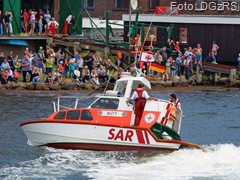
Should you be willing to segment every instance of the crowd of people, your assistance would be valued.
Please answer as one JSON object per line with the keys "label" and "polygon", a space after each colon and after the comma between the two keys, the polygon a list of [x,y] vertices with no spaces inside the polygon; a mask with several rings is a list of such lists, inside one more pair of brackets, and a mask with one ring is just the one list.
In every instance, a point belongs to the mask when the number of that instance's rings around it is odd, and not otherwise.
{"label": "crowd of people", "polygon": [[[27,11],[25,8],[21,13],[21,20],[22,32],[24,32],[30,35],[31,36],[39,35],[43,35],[55,37],[55,35],[59,26],[59,24],[55,19],[50,13],[48,9],[45,12],[40,9],[37,11],[30,9]],[[3,13],[0,9],[0,36],[6,35],[7,36],[13,36],[13,30],[12,23],[13,17],[11,12],[6,11]],[[62,34],[68,34],[68,28],[74,18],[74,16],[72,15],[68,15],[65,20],[64,22],[64,26],[62,32]]]}
{"label": "crowd of people", "polygon": [[[21,13],[21,20],[22,30],[30,35],[30,36],[41,35],[46,34],[44,35],[49,36],[51,32],[51,37],[55,37],[55,35],[59,26],[59,24],[51,14],[50,14],[49,10],[46,10],[46,12],[43,12],[40,8],[38,12],[31,9],[28,10],[28,12],[25,8]],[[63,31],[66,35],[68,32],[68,24],[70,24],[72,19],[75,18],[71,15],[69,15],[66,19],[67,25],[64,21],[64,26]]]}
{"label": "crowd of people", "polygon": [[[166,45],[159,51],[155,52],[157,53],[153,53],[154,57],[154,62],[159,64],[165,66],[165,71],[161,74],[153,71],[149,71],[149,67],[151,64],[145,62],[143,69],[145,70],[144,73],[148,76],[154,76],[155,79],[160,78],[163,80],[168,80],[172,78],[176,75],[180,76],[184,75],[187,81],[188,79],[189,81],[190,75],[195,73],[197,67],[199,68],[200,72],[203,70],[202,66],[202,62],[204,61],[214,63],[218,63],[216,62],[217,58],[217,52],[219,48],[219,46],[213,41],[211,50],[209,52],[207,57],[203,59],[203,50],[201,46],[201,44],[197,44],[194,48],[190,46],[188,48],[184,48],[184,51],[182,52],[179,46],[179,42],[177,40],[176,43],[172,40],[168,39]],[[172,55],[173,50],[177,52],[177,56],[176,57],[172,56]]]}
{"label": "crowd of people", "polygon": [[25,82],[39,83],[37,82],[53,83],[57,82],[61,84],[64,78],[69,78],[77,82],[82,83],[86,83],[88,80],[98,85],[105,82],[109,80],[110,74],[112,78],[111,81],[114,81],[120,77],[120,72],[123,72],[122,67],[116,72],[112,71],[112,73],[108,72],[112,61],[109,57],[102,58],[100,53],[96,52],[97,53],[89,52],[85,57],[77,51],[69,58],[65,55],[64,51],[60,47],[56,53],[53,49],[48,49],[45,51],[40,45],[38,52],[34,52],[27,47],[23,53],[22,58],[19,58],[19,55],[14,55],[14,51],[10,51],[6,57],[4,53],[0,53],[0,62],[1,74],[0,78],[3,85],[9,82],[13,82],[17,83],[21,74],[22,78],[22,81]]}

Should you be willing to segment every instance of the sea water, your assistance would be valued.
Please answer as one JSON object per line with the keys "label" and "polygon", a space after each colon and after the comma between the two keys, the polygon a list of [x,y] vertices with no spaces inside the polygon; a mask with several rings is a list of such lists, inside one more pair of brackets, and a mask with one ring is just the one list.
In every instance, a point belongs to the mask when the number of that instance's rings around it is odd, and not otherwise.
{"label": "sea water", "polygon": [[[207,151],[205,152],[195,149],[182,149],[171,153],[147,152],[101,152],[77,150],[64,150],[42,147],[32,147],[27,145],[27,139],[20,127],[19,124],[27,120],[40,118],[49,116],[53,111],[52,101],[56,101],[57,94],[31,94],[23,93],[15,94],[13,93],[1,94],[0,101],[0,172],[0,179],[18,180],[25,179],[68,179],[72,180],[93,179],[106,180],[119,179],[121,180],[136,179],[187,180],[231,180],[240,179],[240,123],[239,112],[240,106],[239,101],[240,95],[240,91],[201,91],[197,92],[185,92],[177,94],[181,101],[184,117],[181,132],[182,140],[200,145]],[[151,95],[159,98],[168,99],[172,92],[166,93],[152,92]],[[84,96],[87,94],[78,94]]]}

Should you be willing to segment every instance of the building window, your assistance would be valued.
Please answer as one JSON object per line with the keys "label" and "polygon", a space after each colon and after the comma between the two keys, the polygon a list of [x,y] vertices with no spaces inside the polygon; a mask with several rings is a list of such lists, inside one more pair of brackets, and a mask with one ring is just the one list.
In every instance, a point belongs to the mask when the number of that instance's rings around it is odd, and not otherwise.
{"label": "building window", "polygon": [[122,9],[126,8],[129,8],[130,3],[129,0],[115,0],[115,6],[114,4],[115,8],[124,8]]}
{"label": "building window", "polygon": [[187,39],[188,35],[187,28],[185,27],[180,27],[179,34],[179,42],[182,44],[187,44],[188,42],[188,37]]}
{"label": "building window", "polygon": [[155,9],[155,7],[160,5],[159,1],[161,0],[149,0],[149,9]]}
{"label": "building window", "polygon": [[94,0],[84,0],[84,8],[93,9],[94,7]]}

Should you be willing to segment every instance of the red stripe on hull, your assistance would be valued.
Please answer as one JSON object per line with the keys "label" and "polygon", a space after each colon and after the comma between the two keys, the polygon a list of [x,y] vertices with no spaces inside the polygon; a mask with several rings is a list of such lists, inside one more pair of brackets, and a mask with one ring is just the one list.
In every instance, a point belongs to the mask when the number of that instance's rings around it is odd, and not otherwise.
{"label": "red stripe on hull", "polygon": [[179,149],[164,148],[148,147],[132,146],[114,145],[96,144],[77,143],[51,143],[51,144],[44,145],[50,147],[51,147],[59,149],[64,149],[81,150],[87,150],[104,151],[133,151],[150,150],[158,151],[171,152]]}
{"label": "red stripe on hull", "polygon": [[145,144],[144,138],[142,132],[142,130],[136,130],[138,141],[140,144]]}
{"label": "red stripe on hull", "polygon": [[151,144],[150,143],[147,131],[144,131],[146,142],[147,144]]}

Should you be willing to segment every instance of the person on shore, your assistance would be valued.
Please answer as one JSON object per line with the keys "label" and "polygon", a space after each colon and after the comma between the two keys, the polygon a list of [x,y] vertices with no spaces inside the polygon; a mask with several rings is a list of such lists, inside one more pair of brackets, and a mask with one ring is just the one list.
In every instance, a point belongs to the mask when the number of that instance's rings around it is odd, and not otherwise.
{"label": "person on shore", "polygon": [[71,24],[71,22],[74,18],[74,16],[70,15],[65,19],[64,24],[64,26],[62,32],[62,34],[67,34],[68,36],[68,32],[69,24]]}
{"label": "person on shore", "polygon": [[89,81],[90,77],[90,72],[87,65],[86,67],[85,65],[84,69],[84,73],[83,80],[84,83],[88,81]]}
{"label": "person on shore", "polygon": [[1,72],[6,71],[10,65],[8,62],[6,57],[4,57],[4,59],[1,65]]}
{"label": "person on shore", "polygon": [[39,36],[42,35],[43,31],[43,17],[41,14],[38,20],[38,34]]}
{"label": "person on shore", "polygon": [[14,72],[14,77],[13,81],[16,83],[18,83],[19,76],[19,72],[16,68]]}
{"label": "person on shore", "polygon": [[0,36],[3,36],[3,18],[4,14],[3,16],[1,9],[0,12]]}
{"label": "person on shore", "polygon": [[14,77],[13,71],[12,70],[10,66],[9,66],[7,70],[8,76],[8,82],[12,82]]}
{"label": "person on shore", "polygon": [[53,64],[54,64],[52,60],[47,56],[46,59],[46,69],[45,74],[50,74],[48,73],[52,74]]}
{"label": "person on shore", "polygon": [[14,64],[13,59],[14,61],[13,51],[10,51],[8,56],[7,59],[10,66],[13,71],[14,69]]}
{"label": "person on shore", "polygon": [[32,78],[32,83],[35,84],[39,82],[41,78],[40,73],[38,70],[38,67],[34,67],[33,71],[32,72],[33,80]]}
{"label": "person on shore", "polygon": [[62,81],[62,76],[59,72],[58,69],[56,69],[53,77],[53,82],[56,82],[61,83]]}
{"label": "person on shore", "polygon": [[29,14],[28,14],[26,9],[24,9],[23,16],[23,28],[26,34],[28,32],[29,18]]}
{"label": "person on shore", "polygon": [[83,59],[88,67],[88,68],[90,72],[90,74],[93,68],[93,61],[94,63],[93,53],[91,52],[89,52],[89,54],[83,58]]}
{"label": "person on shore", "polygon": [[166,66],[164,65],[166,64],[168,57],[168,55],[166,51],[166,47],[163,47],[160,53],[162,56],[162,65]]}
{"label": "person on shore", "polygon": [[55,53],[56,59],[56,65],[58,66],[60,62],[60,61],[64,61],[65,55],[65,54],[62,49],[63,48],[59,47],[57,52]]}
{"label": "person on shore", "polygon": [[200,51],[197,51],[195,57],[196,62],[195,60],[196,65],[196,69],[198,66],[200,71],[202,71],[203,67],[202,66],[202,55]]}
{"label": "person on shore", "polygon": [[57,68],[60,74],[63,76],[64,70],[64,66],[63,61],[60,61]]}
{"label": "person on shore", "polygon": [[120,67],[122,59],[122,55],[121,51],[118,51],[117,54],[117,63],[118,67]]}
{"label": "person on shore", "polygon": [[32,80],[32,70],[30,61],[28,55],[25,55],[22,60],[21,63],[22,70],[23,76],[23,82],[27,82],[26,79],[27,74],[31,75],[30,76],[30,83]]}
{"label": "person on shore", "polygon": [[176,41],[176,43],[174,47],[174,50],[176,50],[178,54],[182,54],[181,49],[180,51],[179,41]]}
{"label": "person on shore", "polygon": [[102,82],[105,82],[109,80],[109,77],[107,73],[106,72],[105,68],[101,65],[99,65],[96,70],[97,70],[97,72],[99,80],[102,79]]}
{"label": "person on shore", "polygon": [[213,41],[212,46],[212,51],[213,63],[216,63],[217,49],[218,51],[219,47],[216,43],[217,42]]}
{"label": "person on shore", "polygon": [[100,85],[99,80],[99,78],[95,68],[94,68],[91,73],[91,78],[93,82],[97,85]]}
{"label": "person on shore", "polygon": [[84,61],[81,55],[79,55],[79,58],[77,62],[77,67],[79,67],[80,74],[80,78],[82,78],[83,74]]}
{"label": "person on shore", "polygon": [[74,69],[74,74],[73,78],[76,79],[77,82],[81,82],[84,80],[82,80],[80,71],[78,65],[75,71]]}
{"label": "person on shore", "polygon": [[49,11],[48,9],[44,15],[44,20],[43,25],[44,23],[44,29],[47,30],[48,26],[49,21],[50,23],[51,17],[51,13],[50,15]]}
{"label": "person on shore", "polygon": [[238,62],[238,66],[237,66],[240,70],[240,52],[237,59]]}
{"label": "person on shore", "polygon": [[5,70],[1,72],[2,77],[1,82],[2,85],[4,85],[8,83],[8,74],[7,70]]}
{"label": "person on shore", "polygon": [[53,79],[51,73],[48,73],[46,78],[45,83],[48,83],[53,84]]}
{"label": "person on shore", "polygon": [[147,92],[146,90],[145,92],[143,85],[141,84],[139,84],[137,89],[133,92],[132,96],[129,100],[129,97],[126,102],[128,103],[132,101],[135,101],[135,116],[136,114],[135,122],[135,126],[139,126],[140,122],[144,109],[146,102],[146,100],[151,100],[158,101],[158,99],[154,97],[150,97]]}
{"label": "person on shore", "polygon": [[36,25],[35,27],[36,23],[36,19],[35,12],[33,11],[31,11],[30,20],[30,27],[29,36],[32,36],[36,34],[34,34],[35,32]]}
{"label": "person on shore", "polygon": [[181,69],[182,59],[182,55],[183,54],[179,53],[177,58],[176,59],[176,73],[179,77],[181,74]]}
{"label": "person on shore", "polygon": [[211,52],[209,52],[208,56],[203,60],[206,62],[212,62],[210,63],[214,62],[214,59]]}
{"label": "person on shore", "polygon": [[188,81],[190,78],[190,61],[187,57],[184,61],[184,65],[185,79]]}
{"label": "person on shore", "polygon": [[175,107],[181,111],[182,111],[180,101],[177,97],[176,94],[170,94],[170,100],[169,100]]}
{"label": "person on shore", "polygon": [[48,37],[51,30],[52,34],[52,37],[55,37],[56,31],[59,25],[59,24],[57,21],[56,22],[54,17],[52,17],[50,22],[48,24],[48,28],[47,29],[46,34]]}
{"label": "person on shore", "polygon": [[75,60],[74,56],[72,56],[69,61],[69,78],[73,78],[74,74],[74,70],[76,69],[76,58]]}

